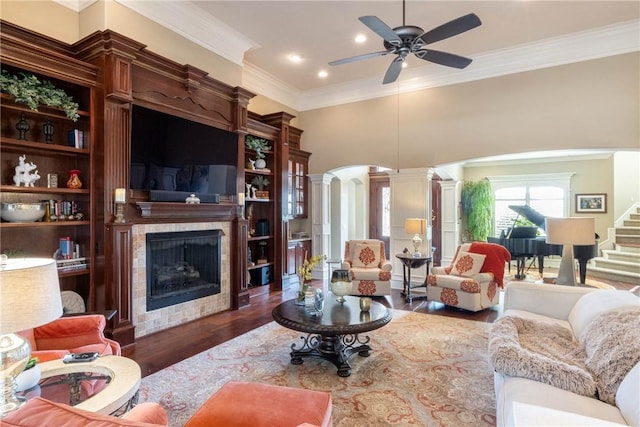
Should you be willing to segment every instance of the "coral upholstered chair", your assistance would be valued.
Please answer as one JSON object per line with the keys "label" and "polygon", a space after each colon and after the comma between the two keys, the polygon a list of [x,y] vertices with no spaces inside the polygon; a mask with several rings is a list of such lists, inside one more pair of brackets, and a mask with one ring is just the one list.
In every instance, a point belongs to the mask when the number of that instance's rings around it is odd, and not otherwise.
{"label": "coral upholstered chair", "polygon": [[352,285],[351,295],[370,295],[375,296],[390,295],[391,291],[391,275],[392,265],[386,259],[384,242],[379,240],[371,239],[363,240],[350,240],[345,242],[345,249],[344,260],[341,268],[350,270]]}
{"label": "coral upholstered chair", "polygon": [[454,259],[448,267],[433,267],[431,273],[427,278],[427,298],[431,301],[438,301],[450,306],[457,307],[472,311],[479,311],[499,303],[499,295],[498,288],[504,288],[503,282],[505,263],[509,263],[511,257],[509,251],[501,245],[482,242],[474,242],[460,245],[457,249]]}
{"label": "coral upholstered chair", "polygon": [[61,358],[70,353],[97,352],[101,355],[121,355],[121,348],[118,342],[106,338],[103,332],[107,323],[103,314],[89,314],[59,318],[50,323],[19,333],[30,342],[33,357],[38,357],[40,363]]}

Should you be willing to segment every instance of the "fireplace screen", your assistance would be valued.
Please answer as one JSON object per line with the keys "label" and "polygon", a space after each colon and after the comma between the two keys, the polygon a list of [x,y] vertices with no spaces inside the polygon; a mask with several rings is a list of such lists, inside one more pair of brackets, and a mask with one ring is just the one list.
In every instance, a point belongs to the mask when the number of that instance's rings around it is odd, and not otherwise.
{"label": "fireplace screen", "polygon": [[147,264],[147,311],[153,310],[220,293],[221,289],[221,242],[222,230],[151,233],[146,234]]}

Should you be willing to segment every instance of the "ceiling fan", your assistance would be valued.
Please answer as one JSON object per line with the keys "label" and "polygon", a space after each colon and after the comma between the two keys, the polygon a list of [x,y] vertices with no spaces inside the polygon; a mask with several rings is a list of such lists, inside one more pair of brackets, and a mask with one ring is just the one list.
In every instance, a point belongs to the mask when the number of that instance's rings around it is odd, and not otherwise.
{"label": "ceiling fan", "polygon": [[333,66],[370,58],[392,54],[397,55],[388,68],[383,80],[383,84],[395,82],[399,76],[403,63],[408,55],[412,53],[420,59],[446,66],[462,69],[466,67],[471,63],[472,59],[445,52],[425,48],[425,46],[462,33],[481,25],[481,21],[476,14],[471,13],[448,22],[427,32],[418,26],[405,25],[405,0],[403,0],[403,25],[392,29],[376,16],[363,16],[359,18],[361,22],[384,39],[384,46],[386,50],[346,58],[329,62]]}

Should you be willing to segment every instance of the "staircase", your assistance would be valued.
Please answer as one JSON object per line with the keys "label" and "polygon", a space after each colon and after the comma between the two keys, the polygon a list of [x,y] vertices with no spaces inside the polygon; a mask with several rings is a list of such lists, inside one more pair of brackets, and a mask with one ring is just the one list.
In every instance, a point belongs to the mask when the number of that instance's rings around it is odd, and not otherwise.
{"label": "staircase", "polygon": [[588,270],[589,277],[590,276],[640,285],[640,208],[636,208],[636,213],[631,213],[628,219],[624,220],[622,226],[615,228],[615,236],[614,249],[606,250],[602,250],[602,257],[597,257],[591,260]]}

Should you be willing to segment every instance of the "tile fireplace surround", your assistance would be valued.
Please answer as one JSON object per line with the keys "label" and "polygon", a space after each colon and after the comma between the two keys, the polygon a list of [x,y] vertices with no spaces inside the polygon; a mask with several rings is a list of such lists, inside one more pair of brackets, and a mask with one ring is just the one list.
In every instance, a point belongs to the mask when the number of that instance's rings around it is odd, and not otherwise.
{"label": "tile fireplace surround", "polygon": [[[149,224],[139,224],[134,226],[132,231],[133,245],[133,262],[132,266],[133,288],[133,294],[132,320],[135,327],[135,336],[140,337],[172,327],[190,321],[230,309],[231,305],[230,261],[230,222],[207,222],[205,223]],[[221,293],[147,312],[146,305],[146,233],[193,231],[197,230],[222,230],[223,234],[221,241]]]}

